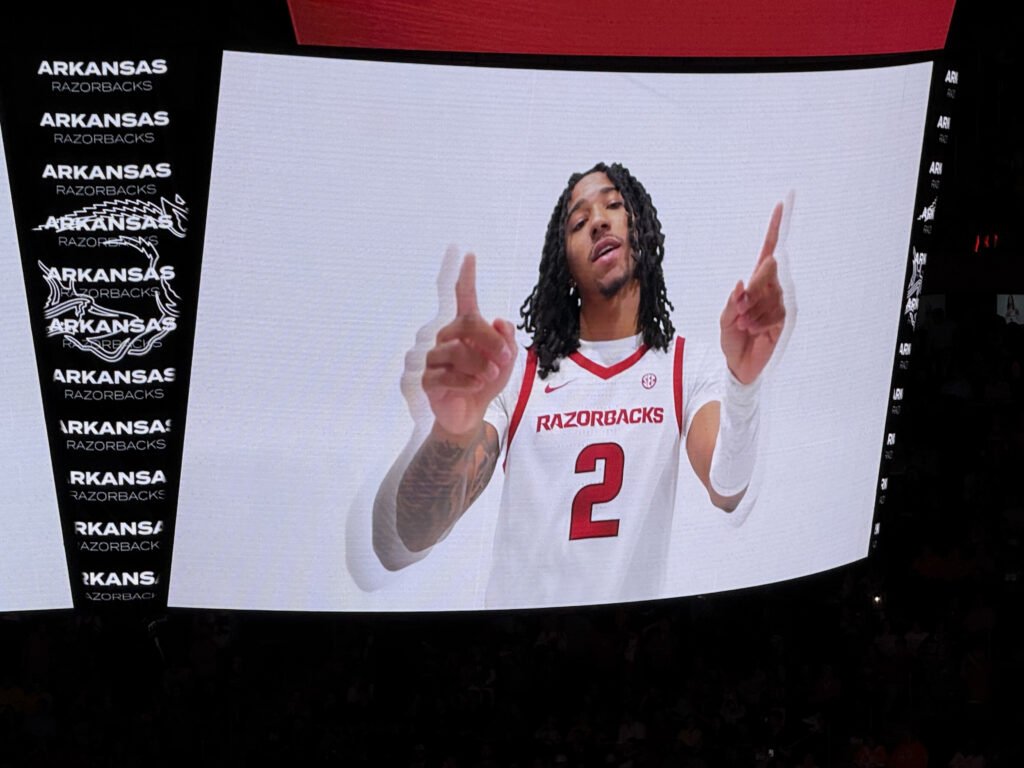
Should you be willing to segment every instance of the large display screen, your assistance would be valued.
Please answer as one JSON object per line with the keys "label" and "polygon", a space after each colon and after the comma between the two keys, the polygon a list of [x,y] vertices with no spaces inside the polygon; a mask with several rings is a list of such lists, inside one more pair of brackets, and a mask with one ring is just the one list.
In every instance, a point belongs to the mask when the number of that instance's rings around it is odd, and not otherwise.
{"label": "large display screen", "polygon": [[71,608],[72,602],[52,468],[25,292],[3,146],[0,141],[0,350],[0,463],[5,469],[3,488],[0,492],[0,594],[0,611]]}
{"label": "large display screen", "polygon": [[[169,598],[170,606],[329,611],[451,610],[566,605],[658,598],[745,587],[822,571],[868,554],[933,65],[928,63],[830,71],[707,73],[577,71],[344,60],[225,52],[223,62]],[[603,225],[641,227],[635,199],[606,173],[567,189],[569,178],[600,163],[621,164],[649,195],[664,238],[664,286],[674,332],[660,351],[630,338],[615,344],[586,344],[544,379],[530,371],[531,332],[516,330],[509,385],[485,417],[500,451],[491,480],[460,519],[435,531],[436,543],[415,543],[401,531],[409,469],[435,420],[421,381],[440,330],[478,305],[486,326],[510,333],[496,317],[519,325],[525,299],[557,278],[539,270],[553,210],[555,244]],[[721,510],[701,480],[703,408],[730,396],[721,318],[740,281],[749,287],[765,254],[774,258],[785,316],[766,365],[756,376],[756,447],[744,494],[733,511]],[[577,271],[559,290],[588,307]],[[463,265],[466,253],[475,254],[475,277]]]}

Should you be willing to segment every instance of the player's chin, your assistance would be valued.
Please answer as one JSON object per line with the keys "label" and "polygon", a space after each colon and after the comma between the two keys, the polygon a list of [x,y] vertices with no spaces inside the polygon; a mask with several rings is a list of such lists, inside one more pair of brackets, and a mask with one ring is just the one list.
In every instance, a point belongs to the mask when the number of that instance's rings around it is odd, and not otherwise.
{"label": "player's chin", "polygon": [[612,298],[625,288],[633,276],[626,274],[621,274],[616,276],[609,276],[602,280],[599,280],[597,285],[599,293],[605,298]]}

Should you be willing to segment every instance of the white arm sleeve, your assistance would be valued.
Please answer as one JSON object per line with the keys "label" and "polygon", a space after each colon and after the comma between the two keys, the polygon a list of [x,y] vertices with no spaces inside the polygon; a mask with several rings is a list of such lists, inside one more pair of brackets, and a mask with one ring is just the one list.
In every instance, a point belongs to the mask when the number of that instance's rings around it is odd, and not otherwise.
{"label": "white arm sleeve", "polygon": [[712,458],[709,477],[712,488],[721,496],[733,496],[745,490],[749,484],[752,476],[756,457],[759,428],[759,409],[761,378],[748,385],[741,384],[726,368],[723,380],[719,430]]}

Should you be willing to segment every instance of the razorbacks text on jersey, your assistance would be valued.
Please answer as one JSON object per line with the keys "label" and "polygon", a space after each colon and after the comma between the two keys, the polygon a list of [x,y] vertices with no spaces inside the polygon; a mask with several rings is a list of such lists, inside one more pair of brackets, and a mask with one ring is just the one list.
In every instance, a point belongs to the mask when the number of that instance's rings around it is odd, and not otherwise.
{"label": "razorbacks text on jersey", "polygon": [[696,410],[717,396],[715,373],[702,354],[694,357],[696,371],[685,371],[688,360],[684,338],[676,338],[667,352],[649,349],[636,337],[612,342],[581,342],[580,350],[561,360],[559,370],[542,379],[536,376],[537,359],[530,349],[504,392],[489,407],[486,418],[498,430],[503,450],[505,478],[494,542],[493,564],[486,597],[488,607],[546,606],[634,600],[659,596],[667,561],[682,436]]}

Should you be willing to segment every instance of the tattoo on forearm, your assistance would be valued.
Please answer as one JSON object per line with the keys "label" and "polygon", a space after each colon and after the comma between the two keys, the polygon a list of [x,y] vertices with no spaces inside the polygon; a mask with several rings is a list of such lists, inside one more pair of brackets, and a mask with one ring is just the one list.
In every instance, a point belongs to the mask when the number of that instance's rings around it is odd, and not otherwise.
{"label": "tattoo on forearm", "polygon": [[499,450],[497,438],[488,439],[488,431],[482,425],[478,438],[466,448],[444,440],[428,439],[416,454],[403,476],[398,489],[396,501],[396,522],[399,535],[410,550],[416,551],[434,544],[452,524],[481,494],[493,474]]}
{"label": "tattoo on forearm", "polygon": [[497,440],[487,442],[486,433],[479,443],[473,447],[473,460],[475,464],[472,475],[468,484],[469,488],[467,495],[468,500],[466,504],[466,509],[476,500],[486,487],[489,482],[495,467],[499,448]]}

